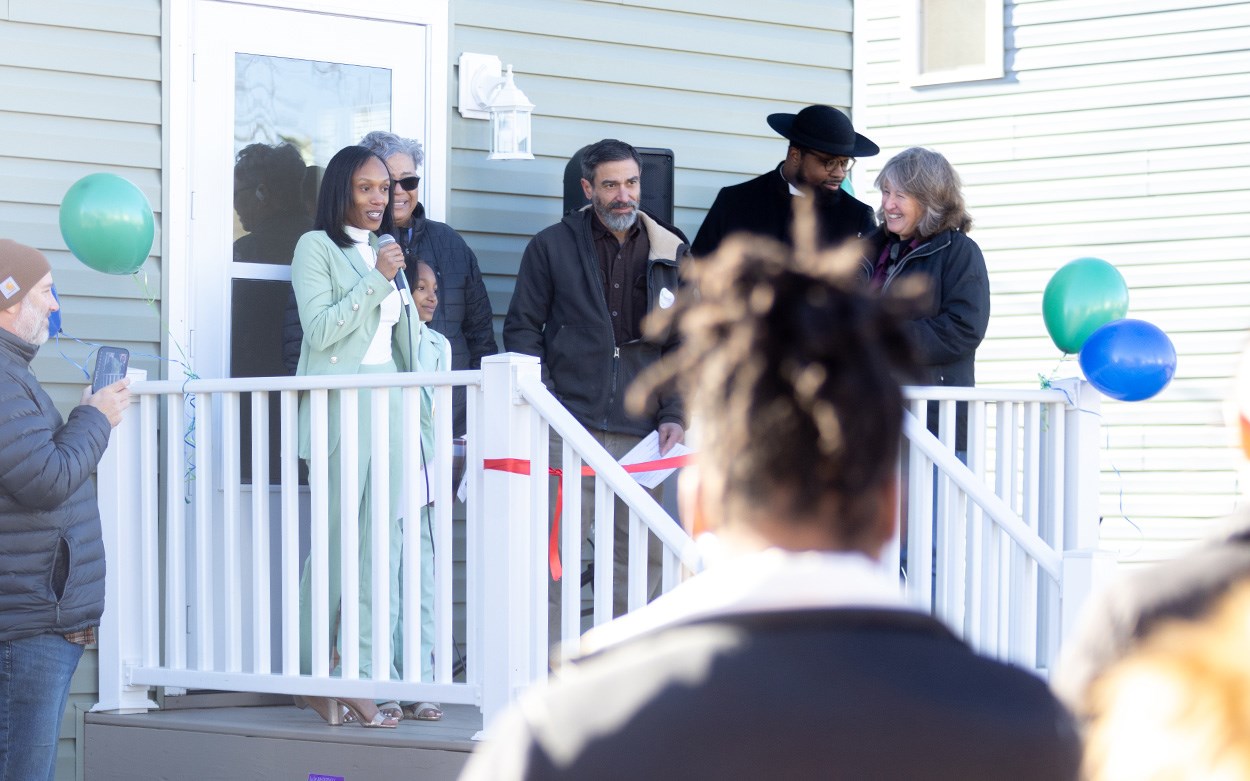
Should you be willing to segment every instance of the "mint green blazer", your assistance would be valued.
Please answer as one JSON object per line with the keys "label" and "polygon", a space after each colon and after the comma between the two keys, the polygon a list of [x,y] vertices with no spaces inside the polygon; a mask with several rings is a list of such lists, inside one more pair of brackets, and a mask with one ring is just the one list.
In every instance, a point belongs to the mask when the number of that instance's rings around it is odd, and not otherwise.
{"label": "mint green blazer", "polygon": [[[379,325],[381,302],[395,287],[381,272],[366,266],[353,248],[340,248],[332,242],[323,230],[304,233],[295,247],[291,268],[292,282],[304,333],[296,375],[353,374],[358,372],[367,349]],[[407,307],[402,307],[399,321],[393,331],[392,355],[399,371],[407,371],[413,366],[409,347],[409,320]],[[309,394],[302,394],[299,407],[299,448],[301,457],[310,458]],[[333,449],[339,439],[337,394],[331,396],[329,448]],[[419,322],[413,320],[413,342],[419,339]],[[377,238],[371,234],[369,243],[377,250]]]}

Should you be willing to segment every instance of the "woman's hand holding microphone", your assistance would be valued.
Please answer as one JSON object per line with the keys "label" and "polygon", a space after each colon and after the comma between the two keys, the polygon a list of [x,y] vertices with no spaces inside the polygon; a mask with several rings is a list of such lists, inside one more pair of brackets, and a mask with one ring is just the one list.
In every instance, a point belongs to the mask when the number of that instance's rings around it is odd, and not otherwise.
{"label": "woman's hand holding microphone", "polygon": [[384,234],[379,237],[376,268],[385,276],[388,281],[394,281],[396,275],[405,268],[404,253],[392,235]]}

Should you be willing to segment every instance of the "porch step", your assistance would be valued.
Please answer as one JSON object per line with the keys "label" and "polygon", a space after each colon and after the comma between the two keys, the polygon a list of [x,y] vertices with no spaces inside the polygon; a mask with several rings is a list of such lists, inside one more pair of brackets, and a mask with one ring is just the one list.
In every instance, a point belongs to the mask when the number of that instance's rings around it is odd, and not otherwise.
{"label": "porch step", "polygon": [[482,728],[480,710],[468,705],[444,705],[445,717],[441,722],[403,721],[397,729],[365,729],[355,725],[328,727],[314,712],[289,706],[197,708],[126,715],[103,713],[86,713],[84,732],[84,776],[87,781],[191,780],[256,781],[276,779],[341,778],[345,781],[372,781],[383,778],[402,778],[434,781],[455,780],[476,744],[471,737]]}

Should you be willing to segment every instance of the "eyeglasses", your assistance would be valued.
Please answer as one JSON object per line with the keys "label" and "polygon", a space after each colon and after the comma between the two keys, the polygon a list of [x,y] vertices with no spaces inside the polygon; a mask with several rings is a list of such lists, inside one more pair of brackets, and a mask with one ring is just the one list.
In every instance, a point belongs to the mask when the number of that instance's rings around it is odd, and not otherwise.
{"label": "eyeglasses", "polygon": [[414,175],[398,179],[391,179],[392,185],[401,188],[408,192],[414,192],[418,187],[420,180],[419,176]]}
{"label": "eyeglasses", "polygon": [[831,158],[814,152],[810,150],[803,150],[803,154],[807,155],[816,159],[823,167],[827,173],[831,173],[840,167],[844,173],[849,173],[854,166],[856,162],[854,158],[846,157],[837,157]]}

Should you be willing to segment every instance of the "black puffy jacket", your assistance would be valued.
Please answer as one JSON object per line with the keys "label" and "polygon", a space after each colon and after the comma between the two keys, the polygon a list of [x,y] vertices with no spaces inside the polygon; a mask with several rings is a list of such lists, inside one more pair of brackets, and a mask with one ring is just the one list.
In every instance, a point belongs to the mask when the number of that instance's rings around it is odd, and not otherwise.
{"label": "black puffy jacket", "polygon": [[106,417],[94,407],[76,406],[65,422],[28,367],[38,348],[0,329],[0,642],[49,633],[61,634],[99,625],[105,598],[105,555],[95,488],[91,478],[107,446],[111,427]]}

